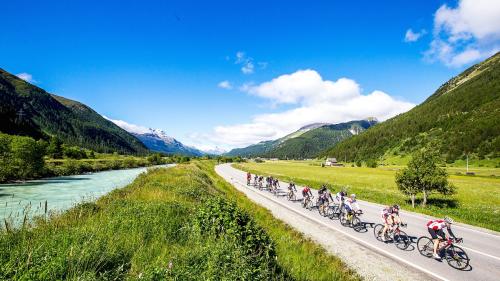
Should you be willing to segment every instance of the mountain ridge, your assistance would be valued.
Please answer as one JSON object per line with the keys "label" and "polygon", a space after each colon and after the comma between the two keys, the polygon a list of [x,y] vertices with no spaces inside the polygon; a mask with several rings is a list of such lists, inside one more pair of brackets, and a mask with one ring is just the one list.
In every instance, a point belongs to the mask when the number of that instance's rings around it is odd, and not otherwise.
{"label": "mountain ridge", "polygon": [[403,156],[423,147],[431,147],[437,150],[446,161],[451,162],[462,158],[469,154],[480,159],[487,157],[500,157],[500,105],[500,52],[484,61],[472,66],[442,85],[422,103],[409,111],[392,118],[371,128],[362,134],[337,144],[325,150],[320,155],[325,157],[346,156],[351,161],[374,159],[383,159],[394,156]]}
{"label": "mountain ridge", "polygon": [[104,118],[92,109],[82,103],[49,93],[37,86],[31,84],[0,68],[0,117],[2,121],[0,125],[0,131],[9,134],[30,136],[38,139],[43,138],[47,139],[51,136],[57,136],[66,144],[92,149],[98,152],[118,152],[131,154],[146,153],[147,149],[141,142],[124,130]]}
{"label": "mountain ridge", "polygon": [[377,120],[354,120],[352,121],[337,124],[321,123],[315,123],[304,126],[298,130],[279,139],[269,141],[265,141],[243,148],[234,149],[227,153],[228,156],[233,156],[256,157],[256,156],[287,159],[286,158],[302,159],[305,158],[313,158],[323,150],[327,148],[330,144],[338,142],[350,137],[363,131],[377,123]]}

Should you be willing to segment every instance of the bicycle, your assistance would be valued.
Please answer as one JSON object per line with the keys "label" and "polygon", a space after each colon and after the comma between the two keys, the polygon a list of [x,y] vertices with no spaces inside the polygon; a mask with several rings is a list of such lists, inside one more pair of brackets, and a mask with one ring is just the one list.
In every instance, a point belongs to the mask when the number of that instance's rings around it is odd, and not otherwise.
{"label": "bicycle", "polygon": [[[400,229],[400,227],[406,227],[406,224],[398,223],[393,225],[396,227],[388,228],[385,234],[385,241],[391,240],[395,244],[398,249],[405,250],[411,245],[411,240],[405,232]],[[384,224],[376,224],[374,228],[374,235],[377,240],[383,242],[382,235]]]}
{"label": "bicycle", "polygon": [[[448,265],[458,270],[462,270],[468,267],[470,260],[468,256],[464,250],[453,243],[463,243],[463,238],[458,238],[454,240],[450,238],[451,239],[444,240],[440,238],[437,252],[440,253],[444,251],[444,257],[447,261]],[[434,245],[432,239],[425,236],[421,236],[417,241],[417,247],[421,255],[431,258],[433,255],[433,251]]]}
{"label": "bicycle", "polygon": [[287,193],[287,197],[288,201],[295,201],[296,199],[296,195],[294,191],[293,190],[289,190],[288,195]]}
{"label": "bicycle", "polygon": [[321,215],[325,217],[329,216],[329,212],[330,212],[329,210],[331,209],[328,201],[327,201],[322,204],[324,205],[319,205],[318,209],[320,214]]}
{"label": "bicycle", "polygon": [[343,211],[340,217],[340,224],[346,227],[350,227],[356,230],[357,230],[357,228],[361,226],[361,221],[359,218],[359,217],[362,213],[361,209],[360,211],[356,212],[352,211],[347,213]]}
{"label": "bicycle", "polygon": [[331,219],[338,218],[342,215],[343,211],[343,204],[339,204],[335,203],[329,207],[327,211],[327,215],[325,215]]}
{"label": "bicycle", "polygon": [[309,196],[305,198],[303,206],[304,207],[309,210],[311,211],[314,207],[314,203],[313,202],[314,196]]}

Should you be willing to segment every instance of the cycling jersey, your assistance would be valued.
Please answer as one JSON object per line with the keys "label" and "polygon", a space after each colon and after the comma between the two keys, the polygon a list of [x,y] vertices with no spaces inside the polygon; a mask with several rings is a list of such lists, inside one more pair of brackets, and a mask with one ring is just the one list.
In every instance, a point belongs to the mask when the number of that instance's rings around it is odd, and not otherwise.
{"label": "cycling jersey", "polygon": [[354,199],[348,198],[350,199],[345,200],[344,205],[347,211],[349,212],[353,211],[357,211],[360,210],[359,206],[356,199],[352,200]]}
{"label": "cycling jersey", "polygon": [[387,207],[383,209],[382,212],[382,216],[386,218],[387,217],[394,214],[395,213],[393,208],[391,207]]}
{"label": "cycling jersey", "polygon": [[427,227],[430,229],[436,230],[440,230],[446,227],[446,224],[444,220],[432,220],[427,223]]}
{"label": "cycling jersey", "polygon": [[344,201],[344,197],[342,192],[338,192],[336,195],[336,200],[340,203],[342,203]]}
{"label": "cycling jersey", "polygon": [[440,219],[436,220],[433,220],[429,221],[426,225],[430,234],[433,239],[437,239],[439,235],[443,240],[446,238],[443,229],[445,229],[446,228],[448,233],[451,237],[456,238],[452,231],[450,226],[447,226],[445,221]]}

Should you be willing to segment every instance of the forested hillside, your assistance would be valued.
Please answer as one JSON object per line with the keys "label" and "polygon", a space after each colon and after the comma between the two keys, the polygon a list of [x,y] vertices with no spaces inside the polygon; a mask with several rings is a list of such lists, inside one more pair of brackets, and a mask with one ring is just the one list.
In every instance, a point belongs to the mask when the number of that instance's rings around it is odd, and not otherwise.
{"label": "forested hillside", "polygon": [[249,157],[262,157],[287,159],[300,159],[316,157],[320,152],[336,143],[351,137],[364,131],[376,123],[374,120],[359,120],[336,124],[312,124],[304,127],[295,132],[277,140],[266,141],[243,148],[233,149],[227,155]]}
{"label": "forested hillside", "polygon": [[297,137],[285,141],[263,156],[285,159],[287,158],[294,159],[314,158],[323,150],[335,144],[351,137],[356,134],[360,133],[377,123],[374,121],[361,120],[359,121],[352,121],[344,123],[327,125],[306,132]]}
{"label": "forested hillside", "polygon": [[69,145],[74,145],[94,150],[100,152],[144,153],[148,150],[139,140],[103,117],[87,106],[78,102],[50,94],[42,89],[24,81],[0,68],[0,121],[0,132],[9,134],[30,136],[36,139],[43,138],[48,139],[49,136],[56,136]]}
{"label": "forested hillside", "polygon": [[335,157],[346,156],[349,161],[359,160],[376,159],[386,155],[405,155],[423,146],[434,146],[449,163],[470,154],[480,159],[500,157],[500,52],[485,61],[473,66],[443,85],[423,103],[406,113],[397,116],[373,127],[361,134],[340,143],[321,153],[322,156],[330,156]]}

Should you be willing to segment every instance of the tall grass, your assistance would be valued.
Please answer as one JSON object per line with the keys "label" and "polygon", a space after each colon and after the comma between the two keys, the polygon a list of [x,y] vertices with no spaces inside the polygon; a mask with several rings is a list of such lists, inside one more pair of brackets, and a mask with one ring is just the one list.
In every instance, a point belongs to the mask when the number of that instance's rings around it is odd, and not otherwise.
{"label": "tall grass", "polygon": [[[320,248],[270,217],[269,213],[262,210],[250,212],[242,203],[241,195],[236,196],[212,174],[213,162],[183,165],[168,169],[154,169],[140,176],[129,186],[116,190],[94,202],[84,202],[61,214],[39,219],[33,228],[2,229],[0,236],[0,280],[129,280],[316,280],[355,279],[355,275],[344,268],[340,261],[325,254]],[[314,261],[330,269],[331,275],[320,278],[313,273],[318,268]],[[291,245],[297,247],[297,254],[288,257]]]}

